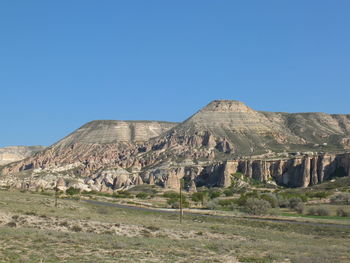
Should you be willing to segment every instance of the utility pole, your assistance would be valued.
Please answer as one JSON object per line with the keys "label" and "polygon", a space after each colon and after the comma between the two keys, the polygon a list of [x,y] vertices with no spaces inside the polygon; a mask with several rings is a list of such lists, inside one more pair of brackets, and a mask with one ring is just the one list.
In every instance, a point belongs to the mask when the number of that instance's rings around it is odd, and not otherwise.
{"label": "utility pole", "polygon": [[179,203],[180,211],[180,224],[182,224],[183,211],[182,196],[182,179],[180,179],[180,190],[179,188],[180,196],[180,205]]}

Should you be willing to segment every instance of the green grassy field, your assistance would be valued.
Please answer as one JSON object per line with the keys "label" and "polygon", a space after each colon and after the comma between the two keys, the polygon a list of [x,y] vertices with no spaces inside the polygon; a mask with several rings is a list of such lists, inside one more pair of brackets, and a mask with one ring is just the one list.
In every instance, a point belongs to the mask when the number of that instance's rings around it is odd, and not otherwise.
{"label": "green grassy field", "polygon": [[89,204],[82,201],[59,199],[57,209],[52,196],[3,189],[0,193],[0,262],[307,262],[350,262],[349,242],[350,238],[350,228],[346,227],[299,225],[283,222],[265,222],[253,221],[242,218],[188,215],[185,214],[183,224],[179,223],[178,214],[171,214],[115,208]]}

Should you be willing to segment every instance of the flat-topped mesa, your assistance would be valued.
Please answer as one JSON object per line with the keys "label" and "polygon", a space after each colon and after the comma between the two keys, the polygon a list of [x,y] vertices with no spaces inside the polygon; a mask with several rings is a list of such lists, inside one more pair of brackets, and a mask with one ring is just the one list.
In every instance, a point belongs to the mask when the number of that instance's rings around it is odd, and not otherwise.
{"label": "flat-topped mesa", "polygon": [[0,165],[4,165],[13,162],[21,160],[26,158],[32,155],[37,152],[44,150],[46,148],[43,146],[7,146],[9,147],[0,148]]}
{"label": "flat-topped mesa", "polygon": [[239,101],[235,100],[215,100],[211,102],[200,111],[204,111],[223,112],[247,112],[245,113],[251,112],[251,113],[255,112],[255,111],[243,103]]}
{"label": "flat-topped mesa", "polygon": [[158,136],[176,125],[178,123],[155,121],[130,121],[108,120],[95,120],[97,121],[92,121],[84,125],[56,144],[60,146],[65,146],[77,143],[84,144],[105,144],[120,143],[143,142]]}
{"label": "flat-topped mesa", "polygon": [[84,164],[84,168],[79,172],[82,174],[87,174],[92,170],[99,169],[107,164],[114,165],[120,165],[124,167],[130,167],[135,161],[135,153],[137,153],[137,144],[158,136],[177,125],[177,123],[156,121],[129,121],[107,120],[98,120],[89,122],[45,150],[25,160],[11,164],[0,171],[3,174],[15,173],[24,170],[39,168],[62,166],[78,162]]}

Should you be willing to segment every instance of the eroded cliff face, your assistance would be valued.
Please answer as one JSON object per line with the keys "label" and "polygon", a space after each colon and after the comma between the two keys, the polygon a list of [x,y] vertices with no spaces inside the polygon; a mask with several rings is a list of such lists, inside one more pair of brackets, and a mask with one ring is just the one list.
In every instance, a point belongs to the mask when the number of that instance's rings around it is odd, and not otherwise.
{"label": "eroded cliff face", "polygon": [[252,160],[248,159],[234,160],[230,160],[203,165],[193,163],[181,166],[177,164],[168,163],[143,171],[138,166],[128,171],[119,166],[115,166],[110,168],[101,168],[95,173],[82,177],[81,176],[75,177],[74,171],[83,169],[83,165],[79,163],[72,164],[65,167],[51,169],[37,169],[29,176],[20,180],[13,176],[3,176],[0,185],[20,188],[27,187],[28,189],[47,188],[53,189],[57,183],[62,188],[75,187],[89,191],[90,190],[108,192],[144,183],[151,184],[157,184],[169,189],[179,189],[180,185],[180,179],[187,181],[193,192],[198,186],[217,187],[230,187],[232,183],[233,175],[239,173],[246,177],[252,178],[258,181],[268,183],[273,183],[289,187],[308,187],[336,177],[350,176],[350,153],[336,155],[320,154],[311,156],[307,155],[288,159],[272,160]]}
{"label": "eroded cliff face", "polygon": [[[26,159],[6,166],[1,169],[0,181],[10,185],[19,185],[17,175],[31,179],[25,185],[33,185],[36,180],[40,186],[46,180],[48,187],[54,185],[58,179],[62,177],[61,185],[70,186],[73,179],[82,187],[102,191],[109,191],[142,183],[158,184],[168,188],[178,188],[180,179],[184,178],[192,188],[203,185],[225,187],[231,186],[231,175],[238,172],[245,176],[259,181],[272,182],[291,187],[305,187],[316,184],[335,176],[349,175],[349,162],[348,154],[316,154],[331,148],[335,152],[345,152],[350,146],[350,115],[333,115],[321,113],[302,113],[292,114],[255,111],[239,101],[213,101],[181,124],[150,121],[95,121],[88,123],[49,148]],[[293,159],[287,152],[297,155]],[[312,152],[303,155],[296,152]],[[108,173],[101,174],[105,169]]]}
{"label": "eroded cliff face", "polygon": [[205,182],[209,183],[208,186],[216,186],[227,187],[231,185],[232,175],[238,172],[245,176],[261,182],[266,182],[273,181],[280,185],[291,187],[306,187],[317,184],[336,177],[350,176],[350,153],[334,155],[321,154],[310,156],[306,155],[289,159],[277,160],[234,160],[217,163],[204,168],[202,173],[197,179],[199,183]]}
{"label": "eroded cliff face", "polygon": [[[38,169],[53,168],[78,162],[82,164],[77,172],[83,176],[88,176],[100,169],[107,166],[119,166],[123,168],[128,168],[137,164],[137,155],[139,152],[139,146],[151,138],[156,137],[175,126],[177,123],[149,121],[93,121],[85,125],[55,144],[45,150],[34,155],[22,161],[7,166],[2,169],[1,173],[5,175],[31,169]],[[149,165],[151,161],[148,157],[141,161],[146,165]]]}
{"label": "eroded cliff face", "polygon": [[8,147],[0,148],[0,165],[6,165],[6,164],[22,160],[32,155],[37,152],[44,150],[46,148],[43,146],[10,146]]}

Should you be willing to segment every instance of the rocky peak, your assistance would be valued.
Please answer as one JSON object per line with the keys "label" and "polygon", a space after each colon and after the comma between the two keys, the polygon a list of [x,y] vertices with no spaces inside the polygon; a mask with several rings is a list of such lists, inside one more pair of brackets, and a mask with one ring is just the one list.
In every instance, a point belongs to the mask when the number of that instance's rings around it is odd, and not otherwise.
{"label": "rocky peak", "polygon": [[239,101],[235,100],[215,100],[211,102],[200,111],[204,111],[223,112],[244,112],[246,113],[251,112],[255,112],[255,111],[243,103]]}

